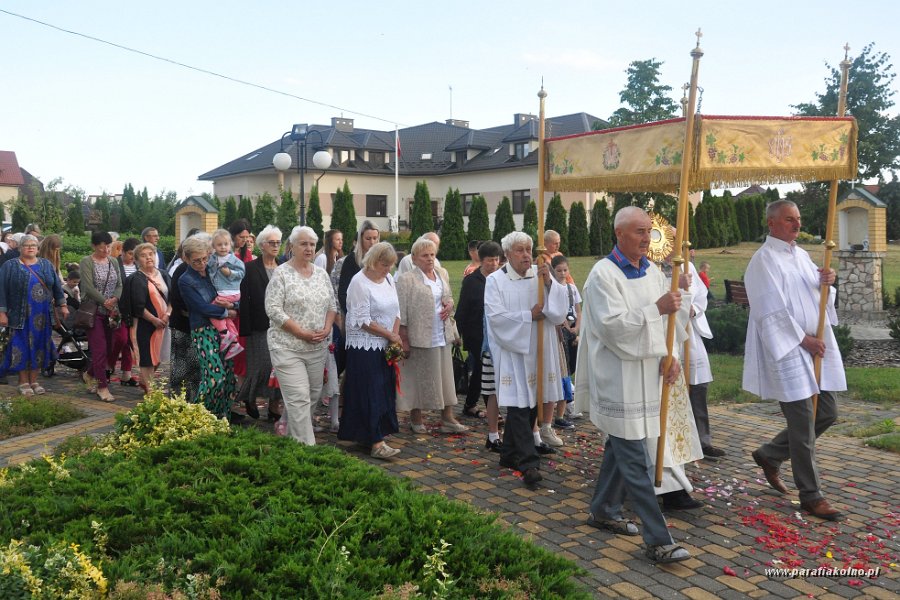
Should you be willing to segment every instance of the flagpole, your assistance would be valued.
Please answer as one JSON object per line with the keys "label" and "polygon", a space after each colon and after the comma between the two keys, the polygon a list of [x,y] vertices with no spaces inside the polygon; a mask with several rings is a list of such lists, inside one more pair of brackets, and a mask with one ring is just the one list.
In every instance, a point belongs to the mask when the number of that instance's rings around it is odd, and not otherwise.
{"label": "flagpole", "polygon": [[395,210],[397,229],[399,233],[400,212],[399,191],[399,161],[400,149],[398,124],[395,123],[395,175],[394,180],[395,202]]}
{"label": "flagpole", "polygon": [[[679,225],[676,231],[675,249],[683,248],[685,229],[683,225],[687,218],[687,207],[689,191],[689,172],[693,157],[694,120],[696,103],[699,63],[703,53],[699,45],[702,34],[699,28],[696,33],[698,45],[690,52],[693,59],[692,65],[691,84],[685,124],[684,144],[679,185],[679,201],[676,221]],[[667,422],[670,385],[664,382],[660,402],[660,432],[657,444],[654,487],[661,487]],[[663,365],[663,376],[666,377],[672,363],[676,322],[676,313],[670,313],[668,317],[666,334],[667,352]],[[684,257],[676,253],[673,259],[672,280],[670,289],[672,293],[679,293],[679,281]]]}
{"label": "flagpole", "polygon": [[[537,95],[540,100],[538,133],[539,137],[538,160],[539,179],[538,184],[538,218],[537,263],[539,268],[544,262],[544,201],[546,178],[545,120],[545,100],[547,94],[542,86]],[[543,376],[544,340],[544,322],[541,318],[537,323],[536,403],[538,427],[543,423],[543,391],[544,385]],[[544,283],[539,275],[537,281],[537,304],[544,304]]]}
{"label": "flagpole", "polygon": [[[838,181],[835,179],[830,182],[830,186],[825,236],[825,249],[823,263],[823,269],[830,269],[833,249],[837,244],[832,240],[836,208],[836,201],[838,189]],[[844,117],[846,112],[848,82],[851,63],[848,57],[849,44],[845,44],[845,59],[840,63],[841,71],[841,79],[837,113],[837,117]],[[823,283],[820,290],[819,312],[816,337],[821,342],[824,338],[826,309],[831,291],[831,286]],[[817,354],[814,358],[814,370],[817,387],[821,384],[822,357]],[[819,393],[812,395],[812,419],[815,423]]]}

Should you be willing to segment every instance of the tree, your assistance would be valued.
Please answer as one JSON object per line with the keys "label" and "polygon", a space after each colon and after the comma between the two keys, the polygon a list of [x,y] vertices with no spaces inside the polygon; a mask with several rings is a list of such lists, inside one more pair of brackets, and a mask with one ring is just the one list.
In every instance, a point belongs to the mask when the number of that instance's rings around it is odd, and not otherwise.
{"label": "tree", "polygon": [[570,209],[569,216],[569,256],[588,256],[590,253],[590,245],[587,221],[586,209],[583,203],[579,201],[573,203]]}
{"label": "tree", "polygon": [[612,249],[612,221],[607,202],[605,199],[598,199],[594,204],[591,211],[590,236],[590,253],[594,256],[604,256],[610,253]]}
{"label": "tree", "polygon": [[128,183],[124,188],[121,200],[116,208],[116,212],[118,212],[118,226],[121,231],[126,232],[134,231],[133,220],[135,218],[136,200],[136,195],[132,184]]}
{"label": "tree", "polygon": [[12,206],[11,219],[12,230],[16,232],[22,232],[30,222],[32,222],[33,217],[28,198],[20,194],[14,202]]}
{"label": "tree", "polygon": [[85,229],[82,200],[80,196],[75,196],[73,200],[70,204],[67,210],[66,223],[65,230],[67,234],[74,236],[80,236],[84,234]]}
{"label": "tree", "polygon": [[[309,202],[307,206],[306,221],[306,225],[312,228],[318,237],[317,248],[321,248],[324,242],[323,215],[321,209],[319,196],[318,185],[313,185],[310,191],[310,195]],[[260,205],[258,202],[257,207],[257,219],[260,211]]]}
{"label": "tree", "polygon": [[253,225],[253,230],[257,232],[261,231],[264,227],[270,224],[274,224],[276,219],[276,212],[274,199],[267,190],[258,198],[255,211]]}
{"label": "tree", "polygon": [[740,230],[736,215],[733,196],[730,191],[726,190],[723,195],[722,203],[725,215],[727,226],[727,236],[728,238],[727,245],[733,245],[738,243],[742,240]]}
{"label": "tree", "polygon": [[608,120],[613,127],[651,122],[676,116],[677,104],[666,95],[672,91],[672,87],[659,84],[659,68],[663,63],[652,58],[647,60],[631,62],[627,70],[628,78],[625,88],[619,94],[621,103],[626,105],[616,110]]}
{"label": "tree", "polygon": [[492,240],[499,243],[507,234],[516,230],[510,201],[508,197],[504,196],[498,206],[495,216],[495,225]]}
{"label": "tree", "polygon": [[240,199],[237,210],[237,219],[244,219],[251,224],[253,223],[253,207],[250,198],[245,196]]}
{"label": "tree", "polygon": [[525,207],[523,215],[523,227],[522,232],[527,231],[531,228],[533,228],[536,236],[538,222],[537,207],[535,201],[532,199],[528,201]]}
{"label": "tree", "polygon": [[896,173],[894,172],[890,183],[884,184],[883,181],[879,191],[878,196],[887,206],[886,233],[888,240],[896,240],[900,239],[900,182]]}
{"label": "tree", "polygon": [[281,195],[281,201],[278,207],[276,217],[276,223],[278,227],[282,232],[283,236],[287,237],[290,233],[299,223],[297,205],[290,190],[282,190]]}
{"label": "tree", "polygon": [[797,206],[801,215],[803,230],[810,234],[824,238],[828,205],[827,197],[828,191],[825,186],[817,185],[804,186],[803,191],[794,191],[786,193],[786,199],[793,201]]}
{"label": "tree", "polygon": [[34,217],[35,221],[41,226],[42,230],[50,232],[60,232],[64,230],[64,226],[63,209],[59,200],[59,195],[63,193],[54,190],[50,190],[43,193],[37,206]]}
{"label": "tree", "polygon": [[[888,53],[874,51],[874,43],[869,43],[852,61],[849,72],[847,99],[847,114],[856,118],[858,125],[858,149],[859,179],[877,178],[882,171],[900,169],[900,114],[888,114],[895,104],[892,99],[895,75]],[[840,84],[840,71],[826,63],[830,73],[826,80],[826,91],[821,94],[817,93],[815,101],[793,105],[799,115],[836,116]]]}
{"label": "tree", "polygon": [[[335,197],[332,213],[331,229],[336,229],[342,232],[344,240],[355,240],[357,233],[357,222],[352,192],[349,187],[349,183],[346,179],[342,188],[338,188]],[[350,244],[348,243],[344,251],[348,251]]]}
{"label": "tree", "polygon": [[107,194],[103,193],[95,202],[94,208],[100,213],[100,218],[99,231],[110,231],[110,202]]}
{"label": "tree", "polygon": [[414,202],[411,217],[411,240],[415,241],[424,234],[435,230],[430,192],[429,192],[426,181],[416,182],[416,187],[414,195]]}
{"label": "tree", "polygon": [[468,241],[478,240],[479,241],[491,240],[491,232],[489,224],[489,218],[486,201],[483,196],[478,195],[473,198],[470,210],[467,237]]}
{"label": "tree", "polygon": [[561,199],[558,193],[555,193],[548,204],[545,225],[545,230],[553,230],[559,233],[560,237],[560,251],[567,256],[569,252],[568,239],[567,214],[565,209],[562,204]]}
{"label": "tree", "polygon": [[461,260],[467,258],[467,244],[460,192],[451,188],[447,191],[444,208],[444,218],[441,229],[441,241],[439,255],[440,260]]}
{"label": "tree", "polygon": [[[694,240],[696,236],[696,227],[697,227],[693,205],[688,201],[688,233],[691,240]],[[692,242],[692,247],[696,247],[696,243]]]}
{"label": "tree", "polygon": [[233,196],[229,196],[224,203],[224,208],[221,214],[221,224],[225,229],[237,220],[237,205]]}

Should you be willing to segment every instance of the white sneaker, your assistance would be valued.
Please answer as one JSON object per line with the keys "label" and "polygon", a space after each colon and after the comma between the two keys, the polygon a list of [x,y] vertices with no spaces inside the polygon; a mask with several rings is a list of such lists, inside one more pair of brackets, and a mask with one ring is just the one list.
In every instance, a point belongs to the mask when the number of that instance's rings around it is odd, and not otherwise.
{"label": "white sneaker", "polygon": [[575,412],[572,407],[572,404],[567,404],[565,411],[565,417],[569,420],[580,419],[584,416],[582,412]]}
{"label": "white sneaker", "polygon": [[551,446],[560,447],[564,445],[563,441],[557,436],[550,425],[543,425],[540,429],[540,433],[542,440]]}

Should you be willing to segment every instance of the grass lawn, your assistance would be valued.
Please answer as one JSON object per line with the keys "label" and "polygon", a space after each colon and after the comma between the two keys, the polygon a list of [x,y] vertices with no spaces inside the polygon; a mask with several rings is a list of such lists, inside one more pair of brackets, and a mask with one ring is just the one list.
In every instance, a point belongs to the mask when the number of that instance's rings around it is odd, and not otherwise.
{"label": "grass lawn", "polygon": [[20,396],[0,400],[0,440],[27,434],[35,431],[81,419],[85,416],[83,412],[74,407],[65,397],[52,394],[25,398]]}
{"label": "grass lawn", "polygon": [[[742,279],[747,263],[760,244],[745,242],[738,245],[725,248],[715,248],[696,251],[694,263],[698,265],[703,261],[710,262],[710,274],[712,278],[712,290],[715,297],[723,300],[725,296],[724,279]],[[890,245],[884,262],[883,273],[886,291],[893,296],[894,292],[900,285],[900,245]],[[570,259],[570,269],[577,284],[581,288],[596,260],[594,257],[578,257]],[[469,261],[446,261],[441,263],[449,271],[451,286],[457,299],[461,285],[462,273]],[[825,250],[819,245],[807,245],[803,247],[810,254],[814,262],[821,263]],[[836,258],[833,262],[834,269],[838,267]]]}

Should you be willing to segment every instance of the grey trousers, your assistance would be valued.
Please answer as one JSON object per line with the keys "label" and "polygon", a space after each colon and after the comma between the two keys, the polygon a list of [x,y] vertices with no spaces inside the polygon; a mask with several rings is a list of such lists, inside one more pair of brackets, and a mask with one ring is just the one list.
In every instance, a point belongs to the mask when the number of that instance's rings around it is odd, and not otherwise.
{"label": "grey trousers", "polygon": [[530,468],[539,468],[540,464],[539,456],[536,451],[533,430],[537,415],[537,408],[527,408],[507,407],[507,413],[503,436],[503,443],[500,454],[503,462],[514,466],[518,470],[523,472]]}
{"label": "grey trousers", "polygon": [[689,386],[689,396],[692,410],[700,441],[702,447],[706,448],[712,446],[709,423],[709,416],[707,403],[708,383],[703,383]]}
{"label": "grey trousers", "polygon": [[819,396],[815,424],[812,423],[812,398],[799,401],[779,403],[787,422],[787,427],[780,432],[769,442],[762,445],[757,452],[775,466],[790,458],[792,471],[801,502],[810,502],[822,498],[818,472],[815,462],[815,440],[836,421],[838,413],[833,393],[823,390]]}
{"label": "grey trousers", "polygon": [[673,543],[665,520],[659,507],[649,467],[651,463],[648,458],[645,440],[628,440],[608,435],[603,459],[590,506],[592,516],[597,519],[618,519],[622,517],[622,506],[626,496],[631,495],[632,507],[643,525],[642,537],[647,545],[667,545]]}

